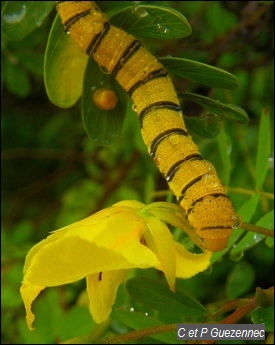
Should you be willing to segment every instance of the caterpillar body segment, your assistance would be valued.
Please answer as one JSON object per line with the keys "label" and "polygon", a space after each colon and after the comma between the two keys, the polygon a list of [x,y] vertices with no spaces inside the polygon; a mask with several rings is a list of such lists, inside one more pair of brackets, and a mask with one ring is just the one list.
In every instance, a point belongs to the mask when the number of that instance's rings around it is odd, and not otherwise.
{"label": "caterpillar body segment", "polygon": [[224,187],[221,183],[212,164],[202,158],[196,145],[188,133],[184,122],[179,100],[170,77],[162,64],[142,46],[140,42],[133,36],[109,23],[107,16],[101,12],[94,2],[84,1],[58,1],[57,9],[65,29],[84,52],[92,57],[107,73],[112,74],[132,99],[140,120],[142,136],[150,154],[176,196],[189,222],[203,240],[206,248],[211,251],[218,251],[225,248],[237,218],[232,204],[227,195]]}

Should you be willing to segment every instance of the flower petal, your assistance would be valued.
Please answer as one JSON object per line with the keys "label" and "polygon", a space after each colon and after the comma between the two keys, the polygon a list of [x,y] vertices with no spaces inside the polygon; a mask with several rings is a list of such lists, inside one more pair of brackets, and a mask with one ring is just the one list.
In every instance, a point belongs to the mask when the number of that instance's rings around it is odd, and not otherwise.
{"label": "flower petal", "polygon": [[89,308],[95,322],[100,323],[104,322],[109,316],[112,310],[112,305],[114,304],[118,287],[126,278],[128,270],[119,270],[115,271],[106,271],[101,273],[97,273],[87,276],[87,289],[90,303]]}
{"label": "flower petal", "polygon": [[[128,213],[116,214],[102,220],[96,224],[88,225],[83,223],[75,229],[72,226],[70,231],[65,234],[61,233],[58,240],[58,231],[49,237],[44,241],[34,250],[34,254],[29,256],[25,270],[24,283],[46,287],[59,285],[73,282],[93,273],[121,269],[155,267],[159,263],[152,251],[140,243],[140,238],[143,232],[146,228],[142,219],[135,215]],[[53,242],[49,241],[51,236],[55,237]]]}
{"label": "flower petal", "polygon": [[32,313],[31,308],[32,303],[43,289],[44,289],[44,287],[38,286],[34,286],[26,284],[23,284],[20,289],[21,296],[23,300],[25,306],[26,312],[26,321],[28,326],[30,330],[33,330],[32,324],[35,318],[34,314]]}
{"label": "flower petal", "polygon": [[204,245],[201,239],[197,234],[185,217],[183,209],[178,205],[167,202],[155,202],[148,205],[141,210],[140,213],[148,213],[165,222],[184,231],[191,239],[196,245],[202,249],[204,249]]}
{"label": "flower petal", "polygon": [[[134,210],[128,207],[114,207],[115,212],[98,212],[98,219],[94,216],[88,218],[55,232],[46,239],[32,248],[27,257],[24,272],[23,286],[21,288],[21,292],[27,314],[27,322],[30,329],[35,316],[31,311],[31,304],[38,295],[40,291],[46,287],[60,285],[67,283],[73,282],[87,276],[94,274],[98,276],[98,272],[115,271],[139,267],[140,268],[157,267],[159,263],[154,253],[140,242],[143,232],[147,230],[144,220],[136,214]],[[109,296],[109,310],[115,297],[115,291],[112,298]]]}
{"label": "flower petal", "polygon": [[93,215],[81,220],[54,231],[52,231],[51,235],[34,246],[31,249],[27,255],[24,267],[24,271],[27,270],[33,258],[40,249],[48,244],[59,240],[68,233],[73,234],[73,231],[77,233],[77,232],[81,232],[84,227],[90,228],[92,226],[96,226],[101,220],[111,216],[115,214],[120,214],[125,212],[129,212],[129,207],[110,207],[93,214]]}
{"label": "flower petal", "polygon": [[195,254],[188,251],[179,243],[175,242],[176,254],[176,277],[181,278],[189,278],[205,270],[209,267],[212,254],[212,252],[207,251],[203,253],[199,254]]}
{"label": "flower petal", "polygon": [[146,217],[147,226],[149,231],[143,235],[147,245],[155,254],[157,258],[160,263],[156,268],[164,272],[166,278],[171,290],[175,290],[175,282],[176,264],[175,257],[176,253],[175,248],[173,237],[169,229],[163,222],[156,218],[152,217]]}

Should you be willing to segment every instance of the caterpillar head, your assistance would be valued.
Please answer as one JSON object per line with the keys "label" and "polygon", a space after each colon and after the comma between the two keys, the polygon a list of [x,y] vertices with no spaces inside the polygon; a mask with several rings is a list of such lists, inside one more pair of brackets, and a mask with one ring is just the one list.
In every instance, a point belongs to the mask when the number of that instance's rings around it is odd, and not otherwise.
{"label": "caterpillar head", "polygon": [[207,196],[195,204],[192,210],[188,216],[188,219],[191,225],[196,229],[197,233],[202,239],[206,249],[213,252],[221,251],[226,248],[233,229],[239,227],[241,222],[240,218],[236,215],[232,204],[230,200],[227,196]]}

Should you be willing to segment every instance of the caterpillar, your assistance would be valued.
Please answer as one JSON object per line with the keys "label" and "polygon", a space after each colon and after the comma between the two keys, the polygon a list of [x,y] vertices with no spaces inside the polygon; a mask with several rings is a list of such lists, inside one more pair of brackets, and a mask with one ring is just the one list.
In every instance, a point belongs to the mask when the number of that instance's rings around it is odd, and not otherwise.
{"label": "caterpillar", "polygon": [[145,49],[138,39],[119,28],[111,24],[106,14],[102,13],[94,1],[58,1],[57,9],[65,30],[84,52],[90,56],[108,73],[114,77],[131,98],[139,118],[143,140],[147,147],[150,155],[165,178],[176,197],[188,221],[203,241],[205,248],[212,252],[221,250],[226,247],[232,231],[238,219],[231,201],[227,195],[224,187],[218,177],[214,166],[203,158],[187,130],[183,118],[182,109],[171,79],[166,69],[156,58]]}

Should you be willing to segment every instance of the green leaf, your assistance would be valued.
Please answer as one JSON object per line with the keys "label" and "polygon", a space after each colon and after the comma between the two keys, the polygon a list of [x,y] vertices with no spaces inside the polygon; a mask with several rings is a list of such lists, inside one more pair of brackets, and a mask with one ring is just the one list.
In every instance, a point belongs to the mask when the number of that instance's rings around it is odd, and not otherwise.
{"label": "green leaf", "polygon": [[256,162],[256,188],[259,189],[261,188],[265,180],[269,165],[269,158],[271,146],[271,127],[270,118],[268,110],[265,107],[262,111],[261,116],[260,129],[259,131],[258,144]]}
{"label": "green leaf", "polygon": [[264,307],[266,308],[261,307],[257,308],[252,314],[252,320],[254,323],[255,324],[265,324],[265,331],[270,332],[274,332],[274,306]]}
{"label": "green leaf", "polygon": [[274,305],[274,292],[272,288],[270,289],[263,289],[259,287],[257,289],[256,287],[256,292],[255,297],[257,305],[258,305],[265,308],[266,307]]}
{"label": "green leaf", "polygon": [[206,315],[207,311],[198,301],[191,297],[187,294],[181,291],[172,292],[169,288],[167,284],[164,284],[157,281],[145,278],[134,278],[129,280],[128,279],[126,286],[129,293],[132,297],[148,307],[162,312],[176,314],[182,317],[189,317],[202,316]]}
{"label": "green leaf", "polygon": [[163,57],[158,60],[168,69],[170,73],[200,84],[212,87],[216,87],[232,89],[239,87],[239,83],[236,77],[230,73],[224,70],[210,65],[187,59],[183,58],[167,57]]}
{"label": "green leaf", "polygon": [[[85,306],[74,306],[69,309],[65,313],[60,320],[59,327],[59,335],[61,342],[62,340],[66,343],[70,343],[69,340],[74,337],[84,337],[88,334],[92,332],[95,326],[91,318],[91,314],[89,313],[89,309]],[[86,344],[85,339],[82,339],[82,343]]]}
{"label": "green leaf", "polygon": [[28,74],[24,68],[23,70],[20,66],[12,64],[8,62],[6,62],[5,67],[5,71],[6,77],[5,81],[8,89],[11,93],[15,94],[19,97],[23,97],[22,98],[26,97],[30,94],[31,90],[31,84],[29,79]]}
{"label": "green leaf", "polygon": [[43,77],[43,70],[44,56],[45,55],[40,52],[27,50],[25,51],[21,51],[18,55],[20,63],[30,72],[40,77]]}
{"label": "green leaf", "polygon": [[231,169],[231,165],[230,154],[232,147],[230,139],[225,130],[223,126],[217,139],[220,152],[220,157],[223,167],[223,171],[221,174],[222,183],[226,186],[228,186],[230,181]]}
{"label": "green leaf", "polygon": [[265,240],[265,244],[270,248],[274,248],[274,237],[267,237]]}
{"label": "green leaf", "polygon": [[[165,325],[165,324],[150,316],[134,311],[118,310],[117,309],[115,313],[123,323],[135,330],[139,330],[152,327],[161,326]],[[150,335],[150,337],[159,341],[161,341],[165,343],[170,344],[174,343],[175,339],[175,331],[170,331],[172,332],[167,332],[163,333],[155,334]]]}
{"label": "green leaf", "polygon": [[217,136],[220,130],[221,126],[221,121],[219,117],[214,114],[207,113],[209,114],[203,114],[203,116],[197,117],[191,117],[185,116],[184,120],[189,131],[198,135],[205,138],[209,138],[212,139]]}
{"label": "green leaf", "polygon": [[44,80],[47,94],[52,103],[64,108],[68,108],[74,105],[80,97],[82,93],[82,87],[85,68],[88,58],[73,41],[70,36],[65,34],[59,16],[56,16],[48,39],[44,64]]}
{"label": "green leaf", "polygon": [[48,15],[55,5],[55,1],[7,1],[4,6],[2,11],[1,20],[2,28],[2,32],[7,39],[12,40],[20,40],[34,30],[35,28],[40,27],[44,19]]}
{"label": "green leaf", "polygon": [[[92,59],[90,59],[87,66],[84,79],[82,103],[82,116],[84,127],[88,135],[92,140],[101,145],[110,145],[117,140],[121,132],[126,112],[127,102],[127,96],[125,92],[115,80],[109,75],[103,73],[97,63]],[[118,102],[115,108],[110,110],[102,110],[97,107],[92,100],[93,92],[100,88],[103,88],[111,90],[115,93],[118,98]]]}
{"label": "green leaf", "polygon": [[229,299],[234,299],[242,296],[250,290],[253,285],[255,278],[255,274],[254,270],[252,266],[246,262],[242,261],[243,262],[236,263],[228,276],[226,284],[226,294]]}
{"label": "green leaf", "polygon": [[[230,255],[234,257],[238,256],[245,251],[251,248],[257,244],[265,238],[265,235],[260,234],[252,232],[248,232],[232,249],[230,253]],[[273,228],[274,220],[274,209],[263,216],[256,224],[257,225],[268,229],[272,229]]]}
{"label": "green leaf", "polygon": [[[254,214],[258,205],[260,197],[259,194],[254,194],[241,208],[238,212],[238,213],[241,217],[243,221],[248,223],[250,221]],[[243,256],[244,252],[242,250],[238,250],[241,246],[242,248],[242,243],[239,247],[238,244],[234,244],[231,249],[230,254],[231,259],[236,261],[240,260]],[[237,240],[243,234],[244,230],[241,229],[241,226],[239,230],[238,228],[238,236]]]}
{"label": "green leaf", "polygon": [[111,23],[114,25],[122,28],[129,33],[137,37],[147,37],[159,39],[176,39],[183,38],[191,34],[192,30],[186,18],[179,12],[171,8],[162,7],[154,5],[138,5],[136,6],[132,6],[124,9],[115,14],[111,19]]}
{"label": "green leaf", "polygon": [[185,92],[186,93],[179,93],[178,96],[185,99],[196,103],[200,105],[209,111],[222,117],[225,118],[235,121],[239,123],[246,124],[249,120],[248,116],[244,110],[234,105],[230,104],[225,104],[207,97],[199,95],[193,93],[189,93]]}

